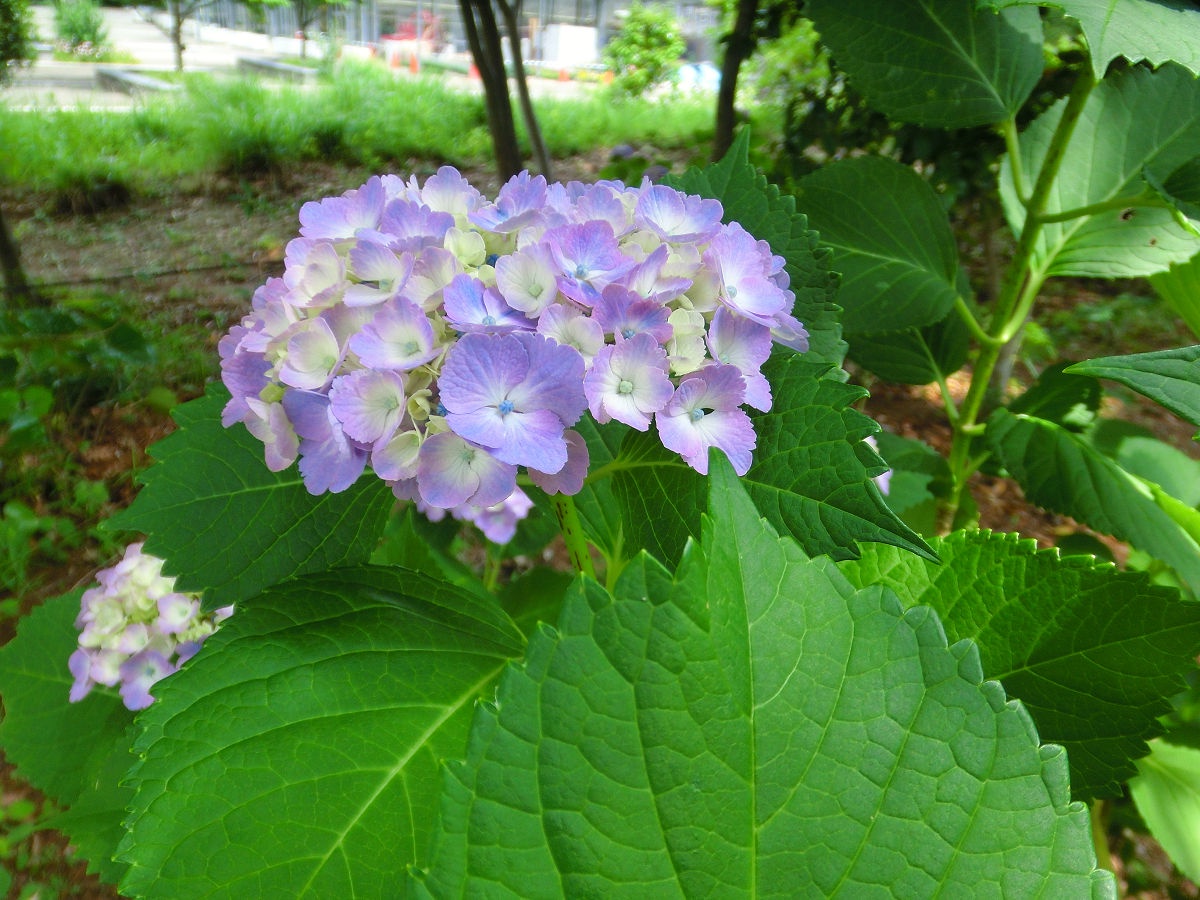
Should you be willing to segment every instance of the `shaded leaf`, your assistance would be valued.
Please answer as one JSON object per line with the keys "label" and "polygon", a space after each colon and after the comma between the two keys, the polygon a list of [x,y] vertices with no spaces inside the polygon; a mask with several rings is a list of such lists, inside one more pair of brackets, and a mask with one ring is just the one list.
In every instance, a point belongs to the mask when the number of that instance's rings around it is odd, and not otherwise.
{"label": "shaded leaf", "polygon": [[1172,709],[1168,698],[1181,690],[1200,650],[1200,604],[1183,601],[1177,590],[1154,586],[1144,573],[1124,572],[1081,556],[1061,558],[1055,550],[1037,551],[1034,541],[988,532],[957,532],[931,543],[943,562],[940,566],[877,544],[864,549],[861,560],[841,564],[842,572],[858,587],[881,583],[896,593],[904,607],[930,606],[938,613],[950,641],[969,639],[978,644],[985,677],[1000,680],[1008,694],[1019,699],[1029,711],[1043,740],[1065,746],[1070,764],[1072,795],[1079,800],[1119,795],[1122,783],[1135,773],[1134,761],[1148,752],[1147,741],[1163,732],[1157,718]]}
{"label": "shaded leaf", "polygon": [[1192,424],[1200,427],[1200,345],[1184,348],[1127,355],[1098,358],[1075,364],[1068,371],[1074,373],[1117,381],[1153,400]]}
{"label": "shaded leaf", "polygon": [[939,499],[948,495],[951,483],[949,467],[945,458],[930,446],[918,440],[908,439],[884,431],[876,436],[880,454],[892,471],[886,496],[887,505],[910,527],[919,534],[929,535],[937,533]]}
{"label": "shaded leaf", "polygon": [[666,182],[677,189],[722,201],[724,211],[723,220],[727,223],[735,221],[756,238],[768,242],[773,252],[785,258],[790,287],[797,298],[792,312],[805,326],[809,334],[808,359],[840,367],[846,355],[838,306],[833,303],[839,281],[831,269],[831,255],[826,247],[819,246],[816,233],[810,226],[805,214],[798,212],[795,198],[782,194],[777,186],[769,183],[749,162],[749,132],[742,130],[730,150],[720,162],[703,169],[692,168],[681,176],[668,178]]}
{"label": "shaded leaf", "polygon": [[97,688],[77,704],[67,700],[73,680],[66,661],[78,645],[78,632],[73,624],[80,610],[81,590],[47,600],[22,619],[15,638],[0,649],[0,683],[3,687],[4,720],[0,727],[0,746],[18,774],[60,806],[70,808],[50,824],[69,834],[93,872],[106,881],[116,884],[126,867],[111,860],[123,832],[121,822],[133,791],[117,783],[133,761],[127,732],[134,715],[123,704],[116,689]]}
{"label": "shaded leaf", "polygon": [[804,13],[812,18],[838,65],[875,108],[898,121],[945,128],[961,128],[1000,122],[1020,110],[1041,76],[1043,68],[1041,21],[1035,9],[1011,9],[1000,14],[955,0],[905,0],[882,4],[868,0],[807,0]]}
{"label": "shaded leaf", "polygon": [[995,412],[987,424],[986,438],[993,451],[1021,486],[1028,500],[1050,510],[1068,515],[1098,531],[1118,537],[1164,561],[1192,585],[1200,588],[1200,545],[1156,503],[1149,488],[1092,447],[1085,440],[1043,419],[1012,414],[1002,409]]}
{"label": "shaded leaf", "polygon": [[108,521],[106,528],[146,534],[145,551],[165,559],[164,573],[177,576],[179,590],[204,591],[206,608],[233,604],[291,576],[367,561],[383,531],[388,511],[395,501],[389,488],[375,477],[364,477],[343,493],[314,496],[307,491],[295,466],[277,474],[266,469],[261,443],[240,425],[224,429],[219,416],[228,396],[223,387],[213,385],[205,397],[180,406],[173,414],[180,429],[149,449],[156,463],[140,477],[144,485],[131,506]]}
{"label": "shaded leaf", "polygon": [[1171,860],[1190,880],[1200,880],[1200,750],[1159,741],[1152,742],[1150,755],[1138,761],[1138,776],[1130,781],[1130,790],[1138,810],[1153,836],[1169,855]]}
{"label": "shaded leaf", "polygon": [[[1054,214],[1129,197],[1129,206],[1044,225],[1034,248],[1034,264],[1049,275],[1072,275],[1110,278],[1146,276],[1167,269],[1170,264],[1189,260],[1200,248],[1200,241],[1176,223],[1170,210],[1136,205],[1145,190],[1144,171],[1165,176],[1195,157],[1200,143],[1200,94],[1194,76],[1178,65],[1166,65],[1154,72],[1139,67],[1107,78],[1093,89],[1064,153],[1058,175],[1047,199],[1045,213]],[[1025,172],[1039,172],[1066,103],[1064,99],[1038,118],[1020,137],[1020,151]],[[1010,226],[1019,233],[1025,221],[1025,209],[1012,186],[1010,165],[1001,166],[1001,194]]]}
{"label": "shaded leaf", "polygon": [[1096,379],[1076,374],[1063,374],[1071,363],[1061,362],[1048,367],[1041,372],[1035,382],[1020,395],[1013,399],[1008,408],[1011,413],[1032,415],[1055,423],[1073,431],[1083,430],[1093,423],[1099,410],[1103,391]]}
{"label": "shaded leaf", "polygon": [[644,554],[629,565],[612,594],[584,578],[569,593],[557,629],[544,628],[531,640],[526,660],[504,672],[496,706],[479,708],[465,763],[448,768],[439,836],[417,892],[434,896],[604,897],[966,895],[985,885],[1011,896],[1114,896],[1111,874],[1096,871],[1086,808],[1069,803],[1065,754],[1059,748],[1041,747],[1026,713],[993,682],[982,684],[977,652],[966,641],[948,648],[936,616],[928,610],[901,611],[894,597],[877,589],[856,592],[826,560],[810,560],[762,521],[726,462],[716,459],[702,546],[693,546],[674,577]]}
{"label": "shaded leaf", "polygon": [[848,335],[881,333],[931,325],[944,319],[951,310],[958,292],[957,250],[944,207],[930,185],[908,167],[881,157],[862,157],[835,162],[801,179],[796,199],[819,234],[821,243],[834,249],[834,267],[843,274],[837,302],[844,308],[843,325]]}
{"label": "shaded leaf", "polygon": [[493,604],[412,571],[364,567],[306,576],[245,602],[189,664],[155,688],[157,700],[138,720],[143,729],[134,747],[142,760],[130,776],[136,791],[122,853],[131,868],[121,887],[130,896],[199,897],[339,897],[388,895],[406,864],[423,862],[440,784],[439,761],[462,754],[474,702],[489,695],[503,663],[521,652],[523,640],[515,625]]}
{"label": "shaded leaf", "polygon": [[883,334],[856,335],[851,338],[849,355],[856,363],[887,381],[916,385],[930,384],[959,370],[966,361],[970,346],[970,335],[965,323],[957,314],[951,313],[940,322],[923,328]]}
{"label": "shaded leaf", "polygon": [[1097,79],[1103,77],[1111,61],[1120,56],[1134,63],[1144,60],[1156,66],[1172,60],[1200,75],[1200,11],[1184,0],[979,0],[979,4],[1000,8],[1021,5],[1039,5],[1056,6],[1078,21],[1088,42],[1093,70]]}
{"label": "shaded leaf", "polygon": [[1154,483],[1189,507],[1200,506],[1200,462],[1154,436],[1152,432],[1135,424],[1118,420],[1105,419],[1100,421],[1088,434],[1089,441],[1101,452],[1115,461],[1127,471],[1146,481]]}
{"label": "shaded leaf", "polygon": [[1150,276],[1149,282],[1159,296],[1176,314],[1182,318],[1192,333],[1193,337],[1200,338],[1200,253],[1185,262],[1172,264],[1167,270]]}

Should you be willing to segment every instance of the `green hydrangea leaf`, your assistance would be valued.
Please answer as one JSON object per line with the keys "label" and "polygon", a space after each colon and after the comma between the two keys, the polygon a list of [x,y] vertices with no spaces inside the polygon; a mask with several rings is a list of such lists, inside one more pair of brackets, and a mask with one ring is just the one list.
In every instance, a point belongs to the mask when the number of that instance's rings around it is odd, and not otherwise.
{"label": "green hydrangea leaf", "polygon": [[1029,416],[1014,415],[1001,408],[989,420],[985,438],[1005,468],[1019,482],[1028,500],[1050,510],[1068,515],[1095,529],[1122,539],[1164,561],[1192,586],[1200,587],[1200,544],[1160,507],[1145,484],[1093,448],[1087,441],[1048,421]]}
{"label": "green hydrangea leaf", "polygon": [[188,591],[205,591],[205,606],[213,608],[235,603],[289,577],[337,566],[365,562],[374,550],[394,501],[391,491],[378,478],[364,477],[343,493],[313,496],[305,489],[296,466],[274,474],[264,464],[262,444],[242,426],[223,428],[219,416],[228,396],[222,386],[212,386],[205,397],[180,406],[173,414],[180,429],[149,449],[156,462],[141,478],[144,486],[131,506],[108,521],[108,528],[146,534],[145,551],[168,560],[163,572],[178,576],[177,588]]}
{"label": "green hydrangea leaf", "polygon": [[1035,721],[1041,740],[1065,746],[1070,764],[1072,795],[1079,800],[1120,794],[1120,785],[1135,773],[1134,761],[1147,753],[1147,741],[1163,732],[1157,718],[1171,710],[1169,698],[1180,691],[1200,649],[1200,604],[1182,600],[1177,590],[1153,585],[1144,573],[1122,572],[1084,556],[1062,557],[1054,550],[1038,551],[1034,542],[990,532],[957,532],[931,542],[942,561],[940,566],[877,544],[864,548],[861,560],[843,563],[840,569],[858,587],[881,583],[894,591],[905,607],[928,606],[937,611],[950,641],[969,639],[978,645],[985,677],[1001,681],[1009,695],[1020,699]]}
{"label": "green hydrangea leaf", "polygon": [[1200,428],[1200,345],[1176,349],[1091,359],[1071,366],[1068,372],[1116,381],[1150,398],[1192,424]]}
{"label": "green hydrangea leaf", "polygon": [[[843,558],[855,554],[857,541],[884,541],[920,553],[929,553],[923,541],[889,508],[871,479],[886,469],[863,439],[879,429],[871,419],[849,407],[865,395],[865,390],[824,377],[827,368],[786,352],[773,357],[763,369],[775,395],[772,411],[751,416],[757,436],[753,463],[742,480],[753,501],[777,530],[796,539],[808,554]],[[663,448],[656,434],[634,432],[627,438],[613,467],[613,495],[622,508],[630,557],[640,548],[672,564],[679,559],[688,537],[698,537],[708,491],[705,478],[686,465],[679,456]]]}
{"label": "green hydrangea leaf", "polygon": [[1021,394],[1012,400],[1008,407],[1010,412],[1032,415],[1053,422],[1074,431],[1084,430],[1093,424],[1099,411],[1102,395],[1102,388],[1095,379],[1074,371],[1067,373],[1068,363],[1057,363],[1043,369],[1034,383]]}
{"label": "green hydrangea leaf", "polygon": [[77,704],[67,699],[73,680],[66,661],[78,645],[78,632],[73,624],[80,610],[81,590],[48,600],[22,619],[15,638],[0,649],[0,676],[5,714],[0,730],[0,745],[16,773],[68,811],[49,824],[67,833],[89,863],[89,869],[105,881],[116,884],[126,868],[112,860],[123,831],[121,823],[133,791],[117,783],[132,763],[128,730],[134,715],[123,704],[116,689],[97,688]]}
{"label": "green hydrangea leaf", "polygon": [[134,746],[141,760],[129,777],[136,790],[121,855],[131,867],[121,886],[130,897],[318,897],[389,896],[406,865],[424,861],[440,784],[439,761],[462,755],[474,703],[489,694],[504,662],[521,653],[524,638],[498,605],[416,572],[362,566],[305,576],[244,602],[190,663],[155,687],[156,702],[137,719],[143,729]]}
{"label": "green hydrangea leaf", "polygon": [[714,456],[709,520],[674,576],[643,554],[626,568],[612,593],[584,578],[570,590],[557,628],[544,627],[531,640],[526,659],[503,674],[495,705],[479,708],[465,763],[448,767],[439,832],[427,870],[418,874],[414,893],[439,897],[932,896],[1115,896],[1111,874],[1096,871],[1087,810],[1069,801],[1065,753],[1041,746],[1026,712],[993,682],[982,683],[977,652],[967,641],[949,647],[935,614],[927,609],[903,612],[893,595],[876,588],[856,592],[827,560],[811,560],[762,521],[726,462]]}
{"label": "green hydrangea leaf", "polygon": [[942,321],[929,326],[881,334],[855,335],[851,338],[849,356],[858,364],[886,381],[914,385],[930,384],[947,377],[960,369],[966,361],[970,347],[970,334],[966,324],[960,316],[952,312]]}
{"label": "green hydrangea leaf", "polygon": [[1129,788],[1138,810],[1151,833],[1169,855],[1172,862],[1191,880],[1200,879],[1200,750],[1172,744],[1159,740],[1152,742],[1150,754],[1138,761],[1138,776],[1130,781]]}
{"label": "green hydrangea leaf", "polygon": [[1176,314],[1182,318],[1195,337],[1200,338],[1200,253],[1185,262],[1172,264],[1167,270],[1150,276],[1149,282],[1159,296]]}
{"label": "green hydrangea leaf", "polygon": [[1079,22],[1088,44],[1094,73],[1097,79],[1103,78],[1112,60],[1120,56],[1133,63],[1145,60],[1155,66],[1175,61],[1200,76],[1200,11],[1183,0],[980,0],[980,5],[999,8],[1020,5],[1056,6]]}
{"label": "green hydrangea leaf", "polygon": [[704,169],[692,168],[681,176],[669,178],[666,182],[676,189],[721,201],[724,209],[723,222],[737,222],[757,239],[768,241],[773,252],[785,259],[790,288],[797,298],[792,312],[804,325],[809,334],[808,359],[829,364],[831,373],[839,373],[846,354],[839,308],[833,303],[839,281],[833,271],[830,251],[818,244],[817,235],[804,214],[797,211],[795,198],[782,194],[777,186],[769,183],[749,162],[749,132],[743,129],[722,161]]}
{"label": "green hydrangea leaf", "polygon": [[867,0],[808,0],[805,7],[838,65],[874,107],[895,120],[943,128],[961,128],[999,122],[1013,115],[1026,101],[1041,76],[1043,68],[1041,21],[1035,9],[1011,9],[999,14],[956,0],[908,0],[883,4]]}
{"label": "green hydrangea leaf", "polygon": [[[1129,198],[1130,206],[1044,225],[1034,248],[1034,264],[1049,275],[1086,276],[1109,278],[1147,276],[1192,258],[1200,248],[1200,241],[1177,223],[1171,210],[1137,205],[1134,201],[1146,192],[1144,173],[1149,171],[1165,177],[1195,157],[1200,143],[1200,95],[1194,75],[1178,65],[1166,65],[1155,71],[1137,68],[1108,77],[1093,89],[1066,148],[1058,174],[1047,200],[1045,214],[1054,214]],[[1019,149],[1025,172],[1039,172],[1066,103],[1064,99],[1033,122],[1020,136]],[[1022,228],[1026,212],[1012,185],[1010,165],[1001,166],[1001,194],[1008,221],[1016,233]]]}
{"label": "green hydrangea leaf", "polygon": [[943,205],[929,184],[907,166],[881,157],[864,157],[844,160],[821,168],[800,180],[797,202],[819,234],[820,242],[834,250],[834,265],[843,275],[837,300],[844,309],[843,325],[847,335],[879,333],[931,325],[945,319],[957,298],[959,275],[956,246]]}

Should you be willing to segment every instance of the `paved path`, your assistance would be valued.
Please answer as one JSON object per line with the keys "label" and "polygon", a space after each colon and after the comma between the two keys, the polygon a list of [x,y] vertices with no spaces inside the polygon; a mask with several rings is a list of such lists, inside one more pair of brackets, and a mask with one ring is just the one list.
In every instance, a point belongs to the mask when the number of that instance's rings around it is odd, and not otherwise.
{"label": "paved path", "polygon": [[[96,88],[95,63],[57,62],[46,52],[32,66],[19,70],[11,86],[4,92],[3,101],[8,107],[129,109],[136,105],[137,99],[127,94]],[[202,29],[193,21],[185,24],[185,71],[234,71],[239,56],[274,56],[293,51],[291,40],[229,31],[207,26]],[[165,34],[131,8],[102,8],[111,46],[134,56],[138,65],[149,69],[170,70],[174,68],[173,47]],[[531,93],[537,96],[576,96],[587,87],[575,81],[534,78],[530,80]],[[33,7],[38,36],[47,44],[55,34],[52,5]],[[464,76],[446,75],[447,80],[457,89],[480,91],[480,83]],[[402,77],[407,75],[406,69],[396,73]]]}
{"label": "paved path", "polygon": [[[75,62],[57,62],[46,52],[30,67],[19,70],[13,83],[4,96],[5,103],[12,106],[73,107],[81,105],[97,108],[130,108],[136,101],[126,94],[96,89],[94,64]],[[102,8],[110,42],[115,49],[131,54],[137,61],[137,65],[153,69],[174,69],[173,48],[168,37],[134,10],[127,8]],[[251,52],[247,48],[199,39],[190,22],[185,27],[185,70],[232,70],[236,65],[237,57]],[[52,6],[35,6],[33,10],[38,36],[49,44],[55,33]]]}

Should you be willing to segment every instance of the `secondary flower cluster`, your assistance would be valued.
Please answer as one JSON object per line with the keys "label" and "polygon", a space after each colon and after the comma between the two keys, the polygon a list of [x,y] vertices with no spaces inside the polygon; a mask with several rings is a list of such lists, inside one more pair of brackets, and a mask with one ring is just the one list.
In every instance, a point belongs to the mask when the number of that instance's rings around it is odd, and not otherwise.
{"label": "secondary flower cluster", "polygon": [[149,688],[195,654],[221,621],[234,611],[228,606],[209,615],[201,614],[199,595],[174,591],[175,578],[161,575],[163,560],[142,552],[142,543],[129,544],[121,562],[96,574],[99,584],[84,592],[76,627],[80,629],[79,646],[69,657],[69,668],[74,680],[68,699],[77,703],[98,684],[111,687],[120,684],[121,699],[130,710],[139,710],[153,703]]}
{"label": "secondary flower cluster", "polygon": [[492,203],[449,166],[423,182],[376,176],[355,191],[302,206],[300,236],[287,245],[284,276],[270,279],[254,296],[253,311],[220,342],[223,378],[233,397],[222,414],[226,426],[241,421],[264,443],[267,465],[278,472],[297,459],[306,487],[313,493],[345,490],[370,466],[399,496],[476,521],[506,517],[520,467],[546,492],[577,493],[588,471],[588,447],[572,426],[587,412],[600,424],[614,419],[645,432],[653,423],[663,444],[703,474],[711,445],[724,451],[740,474],[748,471],[756,436],[744,406],[768,410],[773,398],[761,370],[775,340],[804,351],[808,336],[795,317],[783,259],[736,224],[722,224],[721,204],[647,182],[634,189],[615,182],[552,184],[525,172],[509,181]]}

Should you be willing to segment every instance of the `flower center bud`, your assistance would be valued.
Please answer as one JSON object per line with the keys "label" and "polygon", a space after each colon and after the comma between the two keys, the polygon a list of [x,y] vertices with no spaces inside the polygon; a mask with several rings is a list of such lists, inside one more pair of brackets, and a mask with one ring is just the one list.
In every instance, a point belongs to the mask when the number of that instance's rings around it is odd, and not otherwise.
{"label": "flower center bud", "polygon": [[618,393],[627,395],[632,393],[634,388],[633,384],[628,380],[622,379],[617,386]]}
{"label": "flower center bud", "polygon": [[738,291],[736,286],[726,286],[726,293],[729,299],[733,299],[737,297]]}
{"label": "flower center bud", "polygon": [[499,403],[498,410],[502,415],[506,415],[514,411],[514,405],[512,401],[507,398]]}
{"label": "flower center bud", "polygon": [[705,411],[701,408],[695,408],[690,411],[689,416],[692,422],[698,421],[705,416]]}

